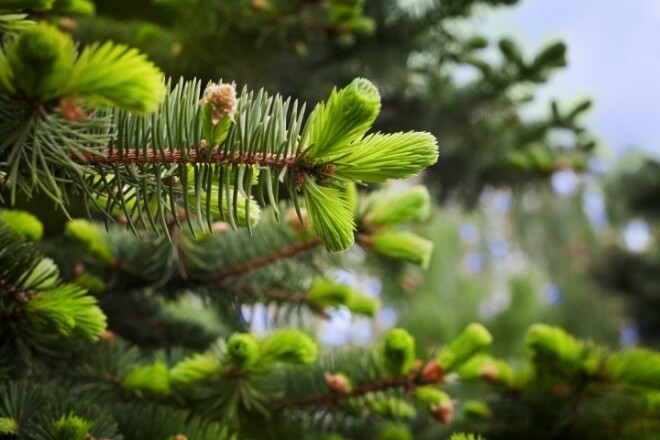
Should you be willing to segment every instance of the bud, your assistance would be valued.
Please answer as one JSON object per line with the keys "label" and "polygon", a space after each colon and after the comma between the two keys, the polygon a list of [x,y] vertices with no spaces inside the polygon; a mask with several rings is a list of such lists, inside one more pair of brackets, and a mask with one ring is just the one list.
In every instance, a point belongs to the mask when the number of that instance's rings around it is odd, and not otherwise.
{"label": "bud", "polygon": [[259,355],[259,347],[257,342],[253,335],[245,333],[238,333],[231,336],[227,343],[227,357],[229,362],[234,365],[241,368],[249,368],[253,366]]}
{"label": "bud", "polygon": [[429,361],[424,367],[421,373],[421,375],[426,381],[431,382],[435,382],[440,381],[444,377],[444,373],[440,364],[436,361]]}
{"label": "bud", "polygon": [[297,330],[285,329],[275,331],[266,337],[261,343],[261,352],[260,361],[265,363],[279,362],[291,364],[299,364],[303,365],[312,363],[316,360],[318,349],[316,343],[306,334]]}
{"label": "bud", "polygon": [[494,415],[492,410],[486,403],[481,401],[472,400],[466,402],[462,405],[464,414],[470,417],[484,420],[491,419]]}
{"label": "bud", "polygon": [[491,344],[492,337],[485,327],[477,323],[472,323],[447,347],[439,355],[438,361],[445,371],[451,371],[456,369],[480,351]]}
{"label": "bud", "polygon": [[352,386],[350,381],[346,375],[339,373],[333,374],[326,372],[324,375],[326,383],[330,391],[337,394],[349,394],[352,390]]}
{"label": "bud", "polygon": [[5,435],[9,435],[16,434],[19,428],[18,422],[15,419],[6,417],[0,417],[0,434]]}
{"label": "bud", "polygon": [[413,437],[409,429],[406,425],[402,424],[394,423],[388,423],[381,428],[378,434],[378,440],[413,440]]}
{"label": "bud", "polygon": [[55,440],[86,440],[89,432],[92,426],[92,423],[73,414],[66,416],[62,416],[60,419],[53,423],[53,432]]}
{"label": "bud", "polygon": [[299,217],[295,209],[291,209],[287,211],[286,218],[287,221],[290,226],[295,232],[300,233],[309,230],[309,217],[306,209],[302,208],[300,209],[301,216]]}
{"label": "bud", "polygon": [[437,405],[447,401],[451,402],[451,398],[448,394],[434,386],[421,386],[416,388],[412,396],[419,402],[432,405]]}
{"label": "bud", "polygon": [[488,382],[493,382],[497,379],[498,375],[497,365],[493,362],[489,362],[482,370],[479,375],[482,379]]}
{"label": "bud", "polygon": [[199,102],[200,105],[207,106],[210,110],[211,120],[213,125],[217,125],[225,118],[233,119],[237,109],[238,102],[234,85],[222,83],[219,84],[211,83],[206,89],[203,96]]}
{"label": "bud", "polygon": [[325,157],[339,152],[350,143],[362,137],[372,125],[380,111],[381,102],[378,90],[371,82],[363,78],[357,78],[346,87],[338,91],[334,89],[326,103],[320,103],[315,109],[310,117],[310,122],[314,128],[308,155],[312,158]]}
{"label": "bud", "polygon": [[59,105],[59,109],[60,113],[65,120],[70,123],[82,121],[88,118],[88,116],[84,109],[80,105],[77,97],[74,93],[74,95],[68,97],[64,97],[60,99]]}
{"label": "bud", "polygon": [[154,364],[148,365],[139,365],[132,369],[124,378],[122,382],[122,387],[136,395],[138,397],[142,397],[146,395],[151,395],[159,397],[169,395],[171,391],[169,380],[169,373],[167,367],[162,362],[155,362]]}
{"label": "bud", "polygon": [[102,332],[99,336],[99,341],[109,344],[113,343],[116,339],[117,338],[115,333],[109,330],[107,330]]}
{"label": "bud", "polygon": [[424,268],[428,267],[433,249],[433,243],[414,234],[409,232],[391,231],[385,232],[377,232],[371,236],[370,247],[373,251],[396,260],[407,261],[420,266]]}
{"label": "bud", "polygon": [[450,423],[453,417],[454,408],[454,404],[451,400],[447,400],[442,402],[438,404],[432,404],[430,408],[432,417],[446,425]]}
{"label": "bud", "polygon": [[16,233],[31,241],[39,241],[43,235],[43,225],[35,216],[25,211],[15,210],[8,210],[0,209],[0,222],[5,224]]}
{"label": "bud", "polygon": [[70,36],[52,26],[42,23],[22,31],[15,40],[6,46],[5,52],[12,78],[11,85],[3,84],[11,92],[18,91],[30,98],[38,100],[47,100],[55,98],[69,78],[75,57],[75,52],[73,41]]}
{"label": "bud", "polygon": [[85,246],[86,250],[89,254],[105,263],[110,264],[115,260],[109,246],[105,240],[105,235],[100,228],[90,221],[82,219],[75,219],[67,223],[65,230],[65,235],[78,241]]}
{"label": "bud", "polygon": [[195,354],[177,363],[170,371],[170,383],[174,386],[186,385],[212,379],[219,376],[222,370],[219,361],[214,357],[209,355]]}
{"label": "bud", "polygon": [[421,220],[425,220],[429,217],[431,204],[428,189],[424,186],[419,185],[403,190],[395,190],[387,189],[374,192],[370,194],[365,202],[366,206],[365,212],[370,224],[375,225],[388,225],[397,224]]}
{"label": "bud", "polygon": [[394,328],[386,335],[383,347],[383,356],[386,366],[392,374],[399,376],[408,374],[411,370],[415,361],[415,342],[413,337],[406,330],[399,328]]}

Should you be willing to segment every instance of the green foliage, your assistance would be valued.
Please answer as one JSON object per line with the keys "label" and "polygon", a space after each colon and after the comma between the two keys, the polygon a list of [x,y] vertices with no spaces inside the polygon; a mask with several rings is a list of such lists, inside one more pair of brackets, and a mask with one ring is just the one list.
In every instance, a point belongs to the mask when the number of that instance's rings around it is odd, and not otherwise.
{"label": "green foliage", "polygon": [[492,342],[492,337],[485,327],[477,323],[472,323],[466,327],[464,331],[456,338],[451,343],[451,344],[443,349],[438,358],[439,363],[445,371],[452,371],[460,366],[480,351],[489,346]]}
{"label": "green foliage", "polygon": [[402,190],[383,189],[378,191],[371,192],[366,199],[364,203],[364,210],[366,217],[364,221],[369,224],[377,226],[382,225],[393,225],[417,221],[423,221],[428,219],[430,215],[431,204],[428,190],[425,186],[417,185],[408,189]]}
{"label": "green foliage", "polygon": [[261,341],[260,346],[259,362],[266,366],[274,362],[279,362],[296,365],[302,365],[309,364],[315,361],[317,357],[318,349],[316,344],[310,336],[298,330],[288,329],[275,330]]}
{"label": "green foliage", "polygon": [[177,363],[169,372],[169,382],[174,387],[185,386],[196,383],[210,380],[220,375],[222,370],[218,359],[210,355],[199,354],[195,354]]}
{"label": "green foliage", "polygon": [[114,259],[108,245],[105,240],[102,232],[96,225],[89,221],[82,219],[76,219],[67,223],[65,235],[78,241],[84,246],[86,251],[92,256],[107,264],[112,264]]}
{"label": "green foliage", "polygon": [[255,365],[259,357],[259,346],[257,341],[253,335],[249,334],[233,334],[227,343],[227,360],[232,364],[243,369],[249,369]]}
{"label": "green foliage", "polygon": [[56,440],[84,440],[88,438],[88,433],[93,425],[91,422],[72,414],[58,419],[53,425],[53,433]]}
{"label": "green foliage", "polygon": [[16,433],[18,429],[18,423],[13,418],[2,417],[0,420],[0,434],[10,435]]}
{"label": "green foliage", "polygon": [[617,383],[628,386],[652,389],[656,389],[660,388],[660,354],[651,350],[643,349],[634,349],[612,354],[607,360],[607,365],[605,373],[609,379]]}
{"label": "green foliage", "polygon": [[40,241],[43,235],[43,225],[36,217],[28,212],[16,210],[0,210],[0,221],[4,223],[15,232],[32,241]]}
{"label": "green foliage", "polygon": [[349,286],[335,283],[325,279],[320,279],[312,285],[307,297],[309,301],[322,307],[335,307],[344,306],[356,314],[364,315],[372,317],[376,314],[378,307],[378,301],[359,292]]}
{"label": "green foliage", "polygon": [[412,369],[415,359],[415,342],[413,338],[405,329],[395,328],[388,332],[383,343],[382,353],[385,364],[388,370],[394,375],[400,376],[408,374]]}
{"label": "green foliage", "polygon": [[429,241],[414,234],[409,232],[388,231],[374,233],[369,242],[369,247],[375,252],[394,259],[411,262],[424,268],[428,267],[428,265],[433,248],[433,244]]}
{"label": "green foliage", "polygon": [[69,79],[64,87],[65,93],[76,94],[93,106],[108,105],[122,108],[135,113],[149,113],[155,111],[161,102],[165,91],[162,73],[138,51],[125,46],[109,42],[102,44],[96,43],[86,47],[78,57],[69,74]]}
{"label": "green foliage", "polygon": [[162,397],[170,394],[171,388],[169,378],[169,373],[166,365],[160,362],[156,362],[150,365],[139,365],[132,369],[123,379],[122,384],[123,388],[139,397],[144,397],[149,395]]}
{"label": "green foliage", "polygon": [[393,423],[389,423],[384,425],[379,432],[378,437],[379,440],[412,440],[413,438],[411,433],[407,426],[405,425]]}
{"label": "green foliage", "polygon": [[368,80],[361,78],[357,78],[346,87],[338,91],[334,89],[326,103],[319,103],[310,117],[310,146],[307,151],[308,156],[315,159],[335,156],[344,154],[347,150],[354,150],[349,145],[364,136],[374,122],[380,111],[380,95],[377,88]]}

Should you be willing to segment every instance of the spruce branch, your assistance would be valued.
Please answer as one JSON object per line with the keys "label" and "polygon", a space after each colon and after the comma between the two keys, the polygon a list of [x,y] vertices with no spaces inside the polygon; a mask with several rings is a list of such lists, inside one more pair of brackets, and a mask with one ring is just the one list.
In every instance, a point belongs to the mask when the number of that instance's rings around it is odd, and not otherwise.
{"label": "spruce branch", "polygon": [[286,258],[291,258],[315,248],[323,244],[321,237],[315,237],[307,241],[287,246],[270,254],[261,256],[249,261],[247,261],[235,266],[221,269],[215,273],[215,280],[222,281],[226,279],[240,276]]}
{"label": "spruce branch", "polygon": [[412,393],[417,387],[436,384],[444,380],[444,377],[425,377],[417,371],[405,376],[395,376],[362,383],[356,386],[350,391],[346,393],[339,394],[335,392],[331,392],[280,400],[274,403],[273,407],[277,409],[292,408],[297,408],[344,405],[348,399],[365,395],[371,393],[393,389],[403,389],[408,393]]}

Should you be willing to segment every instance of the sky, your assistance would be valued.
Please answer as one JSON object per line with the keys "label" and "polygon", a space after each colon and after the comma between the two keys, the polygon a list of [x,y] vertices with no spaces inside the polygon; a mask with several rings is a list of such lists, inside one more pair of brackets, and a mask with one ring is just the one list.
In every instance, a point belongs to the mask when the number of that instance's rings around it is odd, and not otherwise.
{"label": "sky", "polygon": [[521,0],[517,7],[503,7],[478,13],[471,21],[490,37],[514,37],[529,56],[545,44],[560,39],[567,43],[569,66],[553,76],[548,84],[543,86],[536,95],[538,99],[536,105],[546,109],[550,101],[555,98],[571,102],[581,97],[593,97],[595,107],[584,119],[610,153],[609,159],[614,159],[630,148],[641,148],[660,158],[660,0]]}

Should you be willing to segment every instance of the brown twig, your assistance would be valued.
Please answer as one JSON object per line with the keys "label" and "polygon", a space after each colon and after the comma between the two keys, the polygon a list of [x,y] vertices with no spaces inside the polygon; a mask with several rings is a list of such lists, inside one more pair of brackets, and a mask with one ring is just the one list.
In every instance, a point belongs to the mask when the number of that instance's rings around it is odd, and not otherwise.
{"label": "brown twig", "polygon": [[296,408],[314,406],[329,406],[338,405],[344,403],[347,399],[360,396],[371,393],[396,388],[404,388],[409,392],[420,386],[434,384],[443,380],[442,376],[430,378],[426,378],[417,372],[414,372],[409,375],[401,377],[393,377],[364,383],[353,388],[350,392],[341,394],[334,392],[282,400],[274,404],[275,408]]}
{"label": "brown twig", "polygon": [[298,304],[306,306],[316,314],[328,320],[329,316],[321,306],[308,300],[308,294],[293,292],[281,289],[268,288],[237,283],[232,286],[235,289],[254,297],[262,296],[266,298],[287,303]]}
{"label": "brown twig", "polygon": [[120,153],[117,149],[107,148],[102,153],[96,154],[85,152],[71,155],[71,159],[80,163],[90,165],[171,164],[216,164],[259,165],[273,167],[286,167],[293,168],[297,167],[295,155],[280,155],[272,153],[266,154],[261,153],[251,154],[237,152],[228,154],[221,150],[215,150],[209,151],[203,148],[198,151],[192,150],[188,151],[183,154],[178,150],[168,149],[162,152],[149,149],[146,153],[136,149],[125,150]]}
{"label": "brown twig", "polygon": [[281,249],[270,254],[264,255],[237,265],[218,270],[215,275],[215,279],[219,281],[225,279],[242,275],[249,272],[271,264],[276,261],[292,257],[312,249],[324,243],[320,237],[315,237],[307,241],[295,244]]}

